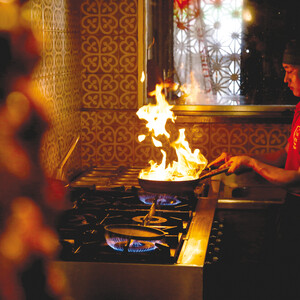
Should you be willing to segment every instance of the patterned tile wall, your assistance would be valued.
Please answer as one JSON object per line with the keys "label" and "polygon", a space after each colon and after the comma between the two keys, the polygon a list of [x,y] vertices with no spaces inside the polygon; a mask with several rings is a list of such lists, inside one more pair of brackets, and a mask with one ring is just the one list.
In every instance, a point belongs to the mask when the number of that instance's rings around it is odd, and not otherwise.
{"label": "patterned tile wall", "polygon": [[82,128],[82,158],[83,166],[125,165],[131,165],[135,163],[136,134],[138,127],[138,120],[136,114],[138,100],[137,95],[138,84],[137,79],[138,70],[137,65],[138,55],[137,0],[112,0],[108,1],[98,0],[87,0],[82,2],[81,9],[81,35],[82,41],[81,48],[83,55],[82,59],[83,75],[82,88],[84,93],[82,101],[83,111],[81,116]]}
{"label": "patterned tile wall", "polygon": [[249,153],[247,154],[257,154],[277,150],[283,148],[287,142],[287,139],[289,135],[290,125],[286,124],[272,124],[240,123],[228,123],[224,124],[180,124],[184,127],[188,127],[186,135],[192,149],[199,148],[208,160],[211,161],[223,152],[228,152],[234,155]]}
{"label": "patterned tile wall", "polygon": [[[66,167],[69,178],[83,168],[94,166],[129,165],[143,166],[151,159],[160,159],[160,154],[148,139],[142,143],[138,143],[137,136],[146,132],[144,124],[136,116],[138,105],[138,76],[137,70],[138,36],[137,26],[138,10],[138,0],[31,0],[32,18],[41,20],[32,24],[40,33],[43,48],[42,57],[34,76],[44,96],[52,123],[51,128],[46,135],[42,149],[42,160],[48,173],[52,174],[68,149],[73,138],[79,134],[82,141],[76,149]],[[186,127],[186,135],[192,149],[199,148],[209,161],[225,150],[235,154],[248,152],[255,153],[281,148],[286,142],[290,126],[283,124],[215,124],[189,123],[177,123],[169,129],[176,134],[178,128]]]}
{"label": "patterned tile wall", "polygon": [[[50,130],[46,133],[41,151],[41,160],[48,174],[52,175],[67,152],[74,137],[80,134],[80,110],[82,97],[81,88],[81,80],[80,76],[81,68],[80,61],[81,57],[80,52],[80,1],[72,0],[31,0],[29,3],[31,9],[32,27],[37,32],[41,42],[42,50],[40,62],[34,75],[34,79],[39,87],[41,93],[43,94],[51,122]],[[81,169],[80,146],[75,149],[65,168],[68,177],[70,177]]]}
{"label": "patterned tile wall", "polygon": [[[146,132],[142,122],[136,116],[137,104],[137,51],[138,47],[137,22],[138,13],[137,0],[84,0],[81,6],[81,30],[83,58],[81,62],[83,67],[83,111],[81,115],[82,133],[82,163],[84,167],[112,165],[134,165],[143,166],[151,159],[160,159],[160,154],[148,139],[140,144],[137,139],[138,135]],[[241,123],[234,124],[228,123],[224,124],[190,123],[176,123],[170,130],[176,132],[178,128],[186,127],[186,136],[192,149],[199,148],[209,161],[216,157],[224,150],[234,154],[245,153],[257,153],[281,148],[287,141],[290,126],[285,124],[247,124]]]}

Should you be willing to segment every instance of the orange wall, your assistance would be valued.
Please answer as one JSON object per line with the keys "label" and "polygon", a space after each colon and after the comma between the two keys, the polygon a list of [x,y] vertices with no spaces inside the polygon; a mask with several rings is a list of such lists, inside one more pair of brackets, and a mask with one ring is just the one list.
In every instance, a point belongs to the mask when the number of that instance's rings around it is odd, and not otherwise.
{"label": "orange wall", "polygon": [[[46,135],[44,141],[41,151],[41,159],[47,174],[52,175],[57,168],[70,146],[71,140],[80,133],[80,112],[82,96],[81,89],[81,80],[80,49],[81,45],[80,38],[80,5],[79,1],[69,0],[31,0],[29,3],[32,13],[32,25],[35,31],[38,32],[42,48],[41,59],[38,67],[34,75],[34,79],[37,83],[44,97],[43,101],[47,108],[51,122],[51,126]],[[81,168],[80,147],[77,147],[66,167],[67,173],[75,173]]]}
{"label": "orange wall", "polygon": [[[138,105],[138,72],[137,68],[138,56],[138,11],[137,0],[32,0],[33,14],[42,20],[35,25],[42,33],[43,53],[41,62],[34,79],[39,83],[47,103],[52,121],[52,129],[47,133],[42,151],[42,159],[46,169],[50,174],[54,171],[68,149],[74,136],[81,134],[80,143],[66,167],[69,177],[81,169],[96,166],[127,165],[144,165],[151,159],[160,158],[160,153],[148,142],[138,143],[137,135],[146,132],[142,122],[136,116]],[[192,149],[199,148],[209,161],[223,151],[228,151],[234,154],[247,152],[256,153],[281,148],[286,143],[290,126],[285,124],[248,124],[244,122],[217,124],[190,122],[171,126],[170,130],[176,132],[179,127],[186,127],[186,135]]]}
{"label": "orange wall", "polygon": [[[135,115],[138,104],[137,81],[137,58],[138,42],[137,21],[138,13],[137,0],[116,0],[110,1],[110,7],[106,6],[107,1],[89,1],[85,0],[81,9],[82,62],[84,79],[82,84],[83,88],[83,106],[84,110],[81,115],[82,137],[82,163],[84,167],[111,165],[142,165],[155,157],[159,158],[160,154],[154,150],[149,142],[138,143],[137,138],[138,134],[145,133],[145,128]],[[186,127],[186,136],[192,148],[199,148],[209,161],[224,151],[228,151],[234,154],[247,152],[255,153],[282,148],[286,143],[290,125],[255,124],[235,123],[218,124],[190,123],[184,124],[176,124],[175,127]]]}

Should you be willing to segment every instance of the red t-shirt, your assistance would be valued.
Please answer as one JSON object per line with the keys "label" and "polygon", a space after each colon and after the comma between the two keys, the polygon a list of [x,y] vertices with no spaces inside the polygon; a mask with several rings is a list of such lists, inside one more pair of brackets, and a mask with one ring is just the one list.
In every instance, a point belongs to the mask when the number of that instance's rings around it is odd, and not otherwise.
{"label": "red t-shirt", "polygon": [[297,170],[300,166],[300,101],[296,106],[294,117],[291,130],[291,134],[288,140],[289,144],[289,146],[285,168],[287,170]]}

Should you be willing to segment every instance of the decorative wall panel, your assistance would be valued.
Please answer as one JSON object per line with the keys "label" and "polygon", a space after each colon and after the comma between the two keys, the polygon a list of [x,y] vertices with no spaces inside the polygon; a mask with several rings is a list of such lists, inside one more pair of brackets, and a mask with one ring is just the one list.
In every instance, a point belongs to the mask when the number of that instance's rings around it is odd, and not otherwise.
{"label": "decorative wall panel", "polygon": [[[72,0],[31,0],[29,3],[32,13],[32,27],[38,33],[42,48],[42,54],[40,62],[34,75],[34,79],[39,87],[39,89],[42,94],[49,113],[49,117],[51,121],[50,128],[44,138],[44,142],[41,151],[41,158],[47,174],[52,175],[65,155],[69,148],[72,140],[80,134],[80,110],[82,99],[80,74],[81,70],[80,59],[80,1]],[[78,147],[73,154],[67,163],[66,168],[67,177],[72,177],[81,167],[80,147]]]}
{"label": "decorative wall panel", "polygon": [[[82,133],[82,162],[84,167],[118,165],[127,165],[144,166],[151,158],[158,161],[162,158],[160,151],[152,145],[151,139],[147,138],[141,144],[138,140],[138,135],[148,133],[143,122],[137,118],[136,113],[138,107],[137,88],[138,83],[137,72],[137,46],[138,42],[137,31],[137,0],[83,0],[81,7],[81,47],[83,54],[81,62],[83,71],[82,88],[83,92],[82,105],[84,110],[81,115]],[[175,136],[179,128],[186,128],[186,137],[192,150],[199,148],[206,158],[210,161],[224,151],[230,152],[234,154],[249,153],[258,153],[278,149],[284,146],[287,141],[290,126],[282,124],[247,124],[243,123],[230,124],[187,123],[181,124],[177,122],[168,126],[168,130]]]}
{"label": "decorative wall panel", "polygon": [[[82,169],[94,166],[128,165],[143,166],[151,159],[159,161],[162,155],[153,145],[149,138],[140,143],[137,135],[148,133],[143,122],[137,118],[138,98],[137,52],[138,48],[137,21],[137,0],[30,0],[33,28],[40,33],[42,44],[42,57],[34,77],[44,97],[43,101],[48,108],[52,126],[45,136],[41,156],[47,173],[52,174],[66,153],[73,138],[80,134],[82,143],[75,150],[66,167],[67,175],[71,177]],[[168,126],[169,131],[175,135],[179,128],[186,128],[186,137],[192,150],[199,148],[206,158],[210,161],[224,151],[235,154],[250,153],[254,154],[281,148],[285,145],[289,133],[290,125],[280,124],[238,124],[181,123],[177,123]]]}
{"label": "decorative wall panel", "polygon": [[290,125],[284,124],[252,124],[225,124],[217,124],[211,128],[211,145],[210,154],[212,159],[217,156],[222,152],[228,152],[234,154],[243,154],[247,153],[252,154],[257,154],[277,150],[283,148],[287,142],[287,138],[289,134]]}
{"label": "decorative wall panel", "polygon": [[136,131],[138,120],[136,114],[138,101],[137,94],[137,59],[138,55],[137,24],[137,0],[113,0],[109,1],[95,0],[87,0],[82,2],[81,9],[81,48],[83,55],[81,62],[83,78],[82,85],[83,94],[82,103],[83,111],[81,117],[83,139],[82,150],[83,167],[111,165],[135,165],[135,151]]}
{"label": "decorative wall panel", "polygon": [[137,0],[124,0],[120,1],[114,0],[109,1],[95,0],[85,0],[81,6],[81,32],[82,42],[81,47],[83,55],[81,62],[83,70],[83,80],[82,87],[84,92],[83,99],[83,107],[93,109],[137,109],[137,55],[138,51],[137,28]]}
{"label": "decorative wall panel", "polygon": [[87,112],[82,112],[81,117],[81,140],[82,144],[81,149],[81,157],[83,161],[83,166],[85,167],[89,167],[98,165],[97,162],[97,154],[96,156],[97,150],[97,146],[98,146],[96,126],[97,118],[97,114],[98,113],[89,111]]}

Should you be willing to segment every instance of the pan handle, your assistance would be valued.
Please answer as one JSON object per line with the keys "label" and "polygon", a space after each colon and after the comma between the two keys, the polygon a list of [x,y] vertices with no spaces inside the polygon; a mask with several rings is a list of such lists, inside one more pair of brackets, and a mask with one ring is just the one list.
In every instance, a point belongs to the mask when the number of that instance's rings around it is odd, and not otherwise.
{"label": "pan handle", "polygon": [[214,176],[219,174],[224,173],[228,171],[230,167],[225,167],[227,168],[216,169],[209,172],[204,175],[199,177],[200,180],[203,180]]}
{"label": "pan handle", "polygon": [[143,225],[145,226],[149,225],[150,222],[155,213],[156,209],[156,202],[156,201],[152,203],[154,204],[152,204],[148,214],[143,218]]}

